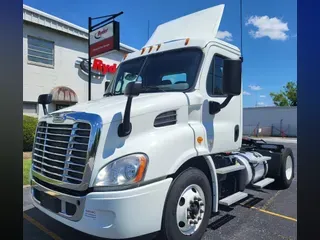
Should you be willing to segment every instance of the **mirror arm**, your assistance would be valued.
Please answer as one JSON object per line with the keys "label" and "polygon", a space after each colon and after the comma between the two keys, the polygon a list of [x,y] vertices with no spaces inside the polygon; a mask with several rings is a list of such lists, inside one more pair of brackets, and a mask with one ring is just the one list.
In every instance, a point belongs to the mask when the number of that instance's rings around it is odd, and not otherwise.
{"label": "mirror arm", "polygon": [[48,113],[47,109],[45,104],[42,104],[44,115],[47,115]]}
{"label": "mirror arm", "polygon": [[220,104],[220,109],[222,109],[226,107],[232,98],[233,96],[232,95],[228,95],[226,99]]}
{"label": "mirror arm", "polygon": [[130,115],[132,100],[132,96],[128,96],[128,97],[124,114],[123,122],[119,125],[118,130],[118,134],[120,137],[124,137],[129,135],[130,134],[132,129],[132,125],[130,121]]}

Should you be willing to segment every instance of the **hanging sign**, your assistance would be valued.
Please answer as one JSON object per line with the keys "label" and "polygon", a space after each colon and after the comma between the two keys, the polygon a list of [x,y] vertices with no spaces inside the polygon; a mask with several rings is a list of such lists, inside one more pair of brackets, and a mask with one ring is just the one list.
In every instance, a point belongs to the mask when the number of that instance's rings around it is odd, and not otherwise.
{"label": "hanging sign", "polygon": [[113,21],[91,32],[90,33],[90,56],[93,57],[115,50],[119,50],[120,45],[119,38],[119,22]]}

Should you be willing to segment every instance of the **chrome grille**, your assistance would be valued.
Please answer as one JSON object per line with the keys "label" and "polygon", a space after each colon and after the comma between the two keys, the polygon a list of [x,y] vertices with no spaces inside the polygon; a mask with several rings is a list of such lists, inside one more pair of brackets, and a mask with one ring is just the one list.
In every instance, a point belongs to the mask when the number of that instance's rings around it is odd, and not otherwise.
{"label": "chrome grille", "polygon": [[82,181],[88,157],[88,150],[91,130],[91,126],[89,123],[77,122],[70,124],[62,124],[48,123],[43,121],[38,123],[35,139],[33,153],[33,170],[47,177],[63,182],[74,184],[80,184]]}

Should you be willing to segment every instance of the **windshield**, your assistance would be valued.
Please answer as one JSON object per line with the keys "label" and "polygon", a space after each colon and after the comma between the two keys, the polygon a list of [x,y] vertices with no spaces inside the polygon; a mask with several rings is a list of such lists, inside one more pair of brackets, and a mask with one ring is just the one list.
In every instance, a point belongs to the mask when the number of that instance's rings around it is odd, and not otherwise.
{"label": "windshield", "polygon": [[202,50],[198,48],[188,48],[184,49],[175,50],[144,56],[121,63],[114,78],[107,89],[105,95],[118,95],[123,94],[126,86],[129,82],[136,81],[142,82],[143,92],[152,92],[185,91],[193,87],[202,57]]}

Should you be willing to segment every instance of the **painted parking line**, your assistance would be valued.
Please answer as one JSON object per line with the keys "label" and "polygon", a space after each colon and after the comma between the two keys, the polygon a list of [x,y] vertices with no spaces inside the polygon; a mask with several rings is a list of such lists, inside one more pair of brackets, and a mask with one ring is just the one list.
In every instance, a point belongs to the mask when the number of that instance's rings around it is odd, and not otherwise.
{"label": "painted parking line", "polygon": [[273,203],[275,199],[282,191],[280,190],[276,192],[274,196],[270,198],[267,202],[261,209],[263,210],[267,210],[268,207]]}
{"label": "painted parking line", "polygon": [[62,240],[59,236],[49,230],[37,221],[31,217],[24,213],[23,214],[24,219],[25,219],[31,223],[44,232],[55,240]]}
{"label": "painted parking line", "polygon": [[297,222],[297,219],[290,217],[280,214],[269,211],[268,211],[264,209],[253,207],[254,206],[249,207],[245,205],[241,204],[241,206],[251,209],[256,210],[260,212],[261,212],[271,215],[275,216],[288,220],[292,221]]}
{"label": "painted parking line", "polygon": [[250,208],[267,214],[279,217],[285,219],[292,221],[297,222],[297,219],[290,217],[280,214],[269,211],[266,210],[253,207]]}

